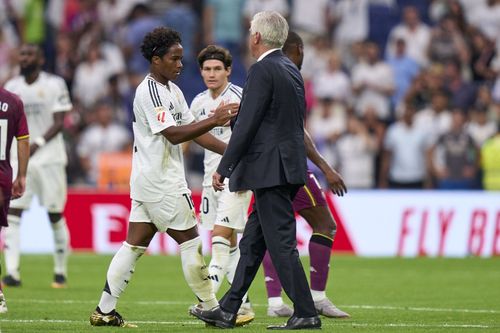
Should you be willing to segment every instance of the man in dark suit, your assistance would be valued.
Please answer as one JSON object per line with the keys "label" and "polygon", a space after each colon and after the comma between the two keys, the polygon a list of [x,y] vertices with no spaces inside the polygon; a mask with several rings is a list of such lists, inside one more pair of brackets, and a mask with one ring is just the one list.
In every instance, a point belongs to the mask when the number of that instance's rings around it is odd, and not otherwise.
{"label": "man in dark suit", "polygon": [[296,247],[296,223],[292,206],[293,198],[306,179],[306,154],[304,142],[304,130],[305,96],[303,80],[298,68],[280,51],[288,35],[288,23],[278,12],[260,12],[255,15],[251,23],[249,38],[249,49],[257,62],[250,68],[244,89],[238,116],[234,123],[232,136],[213,179],[213,185],[216,190],[224,189],[224,178],[230,178],[229,187],[231,191],[253,190],[255,202],[244,231],[240,244],[241,255],[231,287],[220,302],[220,307],[207,311],[196,308],[192,309],[191,314],[212,325],[223,328],[234,328],[237,311],[258,270],[267,249],[277,270],[284,289],[294,304],[294,313],[285,325],[267,327],[273,329],[321,328],[321,322],[316,312],[307,281]]}

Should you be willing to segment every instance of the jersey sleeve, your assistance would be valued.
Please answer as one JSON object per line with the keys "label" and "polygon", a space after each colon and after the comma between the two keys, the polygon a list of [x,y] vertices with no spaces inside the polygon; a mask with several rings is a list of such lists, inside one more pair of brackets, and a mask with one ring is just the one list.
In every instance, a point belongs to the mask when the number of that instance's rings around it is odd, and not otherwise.
{"label": "jersey sleeve", "polygon": [[177,125],[171,114],[168,108],[170,101],[168,101],[165,95],[159,93],[157,85],[153,81],[148,81],[146,87],[141,90],[141,106],[144,111],[148,125],[153,134],[156,134],[169,127]]}
{"label": "jersey sleeve", "polygon": [[17,115],[17,126],[15,134],[14,134],[17,140],[20,140],[29,138],[29,130],[28,128],[26,116],[24,110],[24,106],[21,100],[18,100],[16,113]]}
{"label": "jersey sleeve", "polygon": [[72,110],[72,105],[69,93],[65,81],[61,78],[56,77],[54,81],[54,87],[55,91],[54,98],[54,102],[52,110],[53,113],[60,112],[66,112]]}
{"label": "jersey sleeve", "polygon": [[191,114],[192,114],[196,121],[200,121],[201,110],[200,107],[199,99],[195,97],[192,102],[190,108]]}

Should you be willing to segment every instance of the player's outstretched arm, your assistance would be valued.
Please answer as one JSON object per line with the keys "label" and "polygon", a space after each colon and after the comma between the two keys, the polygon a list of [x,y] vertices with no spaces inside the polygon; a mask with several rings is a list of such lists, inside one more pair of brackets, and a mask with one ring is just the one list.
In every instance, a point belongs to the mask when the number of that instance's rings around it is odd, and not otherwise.
{"label": "player's outstretched arm", "polygon": [[18,160],[18,167],[17,176],[13,183],[12,190],[12,199],[16,199],[20,197],[24,194],[26,183],[26,177],[28,162],[30,155],[30,149],[29,138],[17,140]]}
{"label": "player's outstretched arm", "polygon": [[204,148],[219,154],[222,156],[227,146],[227,144],[220,140],[216,138],[216,137],[209,133],[206,133],[194,139],[195,142]]}
{"label": "player's outstretched arm", "polygon": [[65,112],[57,112],[53,114],[53,123],[51,127],[50,126],[43,136],[36,138],[34,138],[32,143],[30,147],[30,157],[40,148],[62,131],[64,122],[64,118]]}
{"label": "player's outstretched arm", "polygon": [[320,154],[315,145],[307,130],[304,130],[304,139],[306,150],[307,156],[322,172],[325,176],[332,192],[339,196],[343,196],[347,191],[346,186],[342,178],[339,173],[332,168],[330,166],[321,154]]}
{"label": "player's outstretched arm", "polygon": [[168,127],[160,133],[169,140],[173,144],[177,144],[194,139],[207,132],[217,126],[222,126],[237,115],[239,104],[235,103],[228,104],[221,104],[215,111],[212,117],[186,125]]}

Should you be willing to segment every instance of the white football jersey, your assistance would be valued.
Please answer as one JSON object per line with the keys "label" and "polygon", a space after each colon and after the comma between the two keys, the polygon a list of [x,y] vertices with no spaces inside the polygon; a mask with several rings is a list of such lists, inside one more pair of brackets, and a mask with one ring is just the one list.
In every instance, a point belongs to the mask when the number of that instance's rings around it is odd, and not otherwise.
{"label": "white football jersey", "polygon": [[[49,128],[53,125],[53,114],[59,112],[66,112],[72,110],[72,105],[66,84],[62,78],[42,71],[35,82],[28,84],[23,76],[14,77],[5,84],[5,89],[18,95],[23,102],[31,138],[33,140],[44,135]],[[50,140],[33,155],[30,159],[29,165],[40,164],[62,163],[67,164],[67,157],[63,139],[62,133],[58,133],[55,137]],[[12,163],[17,164],[17,149],[11,149],[11,159]]]}
{"label": "white football jersey", "polygon": [[133,105],[134,117],[133,125],[134,141],[132,169],[130,182],[131,192],[131,198],[137,201],[154,202],[161,200],[167,194],[190,193],[185,177],[182,148],[181,144],[175,145],[169,142],[160,132],[169,127],[189,124],[195,120],[180,89],[174,83],[169,82],[168,87],[157,81],[148,75],[137,87]]}
{"label": "white football jersey", "polygon": [[[197,121],[199,121],[207,118],[212,110],[215,110],[222,101],[226,103],[240,103],[242,95],[242,88],[229,82],[227,86],[221,94],[217,98],[213,99],[209,90],[206,90],[195,97],[191,104],[191,111]],[[215,172],[221,160],[222,156],[205,148],[204,167],[204,175],[203,186],[212,186],[212,176]],[[230,126],[222,126],[213,128],[210,133],[223,142],[228,143],[231,135],[231,130]]]}

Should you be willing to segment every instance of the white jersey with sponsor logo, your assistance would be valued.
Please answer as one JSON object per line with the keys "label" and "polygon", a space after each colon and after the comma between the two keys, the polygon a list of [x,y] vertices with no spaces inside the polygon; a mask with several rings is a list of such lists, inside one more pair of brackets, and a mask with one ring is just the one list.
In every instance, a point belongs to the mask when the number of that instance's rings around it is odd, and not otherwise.
{"label": "white jersey with sponsor logo", "polygon": [[[66,112],[71,110],[72,106],[67,87],[65,81],[60,77],[41,71],[36,81],[31,84],[26,83],[25,78],[21,76],[14,77],[5,84],[5,89],[19,96],[23,102],[31,138],[33,140],[44,135],[46,132],[54,123],[53,114],[59,112]],[[36,152],[30,159],[29,165],[53,164],[60,163],[67,164],[67,158],[62,133],[59,133]],[[11,160],[13,164],[17,165],[17,149],[11,149]]]}
{"label": "white jersey with sponsor logo", "polygon": [[[198,121],[208,118],[211,111],[215,110],[222,101],[225,103],[240,103],[242,94],[242,88],[231,83],[228,84],[222,93],[217,98],[213,99],[210,92],[208,89],[195,97],[191,104],[191,111],[197,121]],[[222,156],[205,148],[204,167],[204,175],[203,186],[212,186],[212,176],[216,170],[221,160]],[[228,143],[231,135],[231,130],[230,126],[220,126],[212,129],[210,133],[223,142]]]}
{"label": "white jersey with sponsor logo", "polygon": [[166,86],[155,80],[149,74],[137,87],[133,105],[134,119],[133,123],[134,143],[132,169],[130,182],[131,190],[131,198],[137,201],[150,202],[160,201],[167,194],[173,194],[190,193],[185,177],[182,148],[181,144],[175,145],[169,142],[160,132],[169,127],[189,124],[195,120],[189,109],[183,94],[179,88],[171,82]]}

